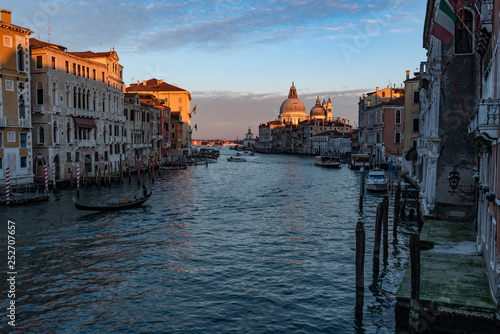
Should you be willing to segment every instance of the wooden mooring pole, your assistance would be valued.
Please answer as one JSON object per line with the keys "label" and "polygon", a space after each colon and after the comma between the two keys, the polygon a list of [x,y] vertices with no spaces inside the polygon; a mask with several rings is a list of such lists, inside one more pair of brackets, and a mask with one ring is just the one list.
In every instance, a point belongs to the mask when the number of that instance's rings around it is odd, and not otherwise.
{"label": "wooden mooring pole", "polygon": [[355,317],[358,319],[362,318],[363,314],[364,294],[364,269],[365,247],[365,233],[364,226],[363,222],[357,222],[356,231],[356,298]]}
{"label": "wooden mooring pole", "polygon": [[393,225],[394,223],[393,232],[393,237],[396,238],[397,236],[397,228],[399,219],[400,205],[401,188],[399,184],[396,187],[395,195],[394,200],[394,220]]}
{"label": "wooden mooring pole", "polygon": [[382,224],[383,206],[380,202],[377,208],[375,227],[374,245],[373,260],[373,269],[374,273],[378,273],[380,271],[379,270],[380,249]]}
{"label": "wooden mooring pole", "polygon": [[388,255],[388,223],[389,203],[389,199],[387,195],[383,198],[382,204],[383,208],[383,245],[384,259],[387,259]]}
{"label": "wooden mooring pole", "polygon": [[411,234],[410,241],[411,279],[411,295],[410,304],[409,323],[409,327],[410,333],[419,333],[419,305],[420,283],[420,245],[419,234]]}

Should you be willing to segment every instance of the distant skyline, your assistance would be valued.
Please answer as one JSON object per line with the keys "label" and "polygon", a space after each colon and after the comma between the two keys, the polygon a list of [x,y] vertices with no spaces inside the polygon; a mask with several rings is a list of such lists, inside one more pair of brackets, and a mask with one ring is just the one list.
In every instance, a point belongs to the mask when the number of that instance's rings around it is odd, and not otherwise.
{"label": "distant skyline", "polygon": [[54,1],[44,2],[7,0],[0,6],[12,11],[12,23],[28,28],[35,32],[31,37],[38,38],[51,42],[65,46],[70,51],[107,51],[114,47],[124,68],[124,84],[156,78],[190,91],[192,96],[191,107],[197,106],[197,113],[192,119],[192,125],[198,124],[198,131],[193,131],[193,139],[243,138],[250,126],[254,134],[258,135],[258,125],[276,118],[293,81],[308,112],[314,106],[317,95],[321,100],[331,98],[334,116],[345,118],[357,125],[357,103],[361,94],[394,84],[399,87],[405,79],[405,70],[417,71],[421,61],[425,60],[425,51],[422,47],[422,34],[425,11],[425,1],[416,0],[312,1],[282,1],[278,0],[256,1],[170,1],[164,2],[142,1]]}

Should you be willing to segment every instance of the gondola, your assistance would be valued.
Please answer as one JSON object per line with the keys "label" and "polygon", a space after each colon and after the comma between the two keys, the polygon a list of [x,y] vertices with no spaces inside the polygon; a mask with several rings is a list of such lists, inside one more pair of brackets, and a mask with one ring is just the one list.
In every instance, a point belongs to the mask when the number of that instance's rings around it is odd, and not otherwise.
{"label": "gondola", "polygon": [[143,197],[136,200],[132,200],[128,202],[112,203],[108,203],[104,205],[98,204],[82,204],[77,202],[76,198],[73,197],[73,201],[76,209],[81,210],[93,211],[110,212],[121,210],[128,209],[140,206],[148,200],[152,194],[152,192],[150,192]]}

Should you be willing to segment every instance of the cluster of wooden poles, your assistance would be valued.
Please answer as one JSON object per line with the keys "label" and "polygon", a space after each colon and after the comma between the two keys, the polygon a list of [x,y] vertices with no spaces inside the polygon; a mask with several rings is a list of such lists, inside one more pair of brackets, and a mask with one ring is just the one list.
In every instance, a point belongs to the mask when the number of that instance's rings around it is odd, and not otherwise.
{"label": "cluster of wooden poles", "polygon": [[[410,239],[411,288],[410,313],[409,321],[410,333],[418,333],[419,313],[420,271],[420,242],[419,233],[412,233]],[[373,273],[378,277],[380,261],[380,248],[382,239],[384,258],[387,258],[389,245],[388,238],[389,233],[388,229],[389,197],[385,196],[382,201],[378,205],[376,214],[374,244],[373,259]],[[358,221],[356,228],[356,297],[355,316],[358,321],[362,319],[363,315],[364,293],[364,273],[365,251],[365,235],[364,222]],[[397,227],[400,215],[404,215],[400,207],[401,190],[398,185],[395,192],[394,205],[393,233],[393,237],[397,238]],[[417,219],[420,233],[423,224],[423,220],[420,209],[417,209]]]}

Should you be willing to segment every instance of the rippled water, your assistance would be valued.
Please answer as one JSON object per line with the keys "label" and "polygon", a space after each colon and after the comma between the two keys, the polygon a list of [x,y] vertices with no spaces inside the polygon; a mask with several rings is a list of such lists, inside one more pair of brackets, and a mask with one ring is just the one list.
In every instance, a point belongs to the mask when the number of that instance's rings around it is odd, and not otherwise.
{"label": "rippled water", "polygon": [[[394,321],[395,295],[408,259],[408,233],[414,229],[409,223],[400,226],[400,238],[391,241],[389,256],[381,266],[380,277],[373,278],[371,272],[375,208],[383,195],[366,195],[364,212],[358,211],[359,173],[348,169],[332,170],[314,167],[313,158],[282,155],[248,155],[246,163],[228,163],[225,157],[236,152],[223,148],[219,162],[208,166],[192,166],[180,171],[164,172],[151,187],[155,195],[141,208],[115,213],[91,213],[74,210],[71,199],[75,191],[60,191],[47,203],[0,209],[2,220],[15,220],[17,228],[17,332],[44,333],[234,333],[376,333],[396,332]],[[356,322],[354,317],[355,293],[355,227],[358,220],[365,221],[367,236],[364,321]],[[81,189],[81,202],[114,200],[140,193],[135,178],[130,184],[99,189]],[[2,259],[5,263],[7,227],[1,229]]]}

